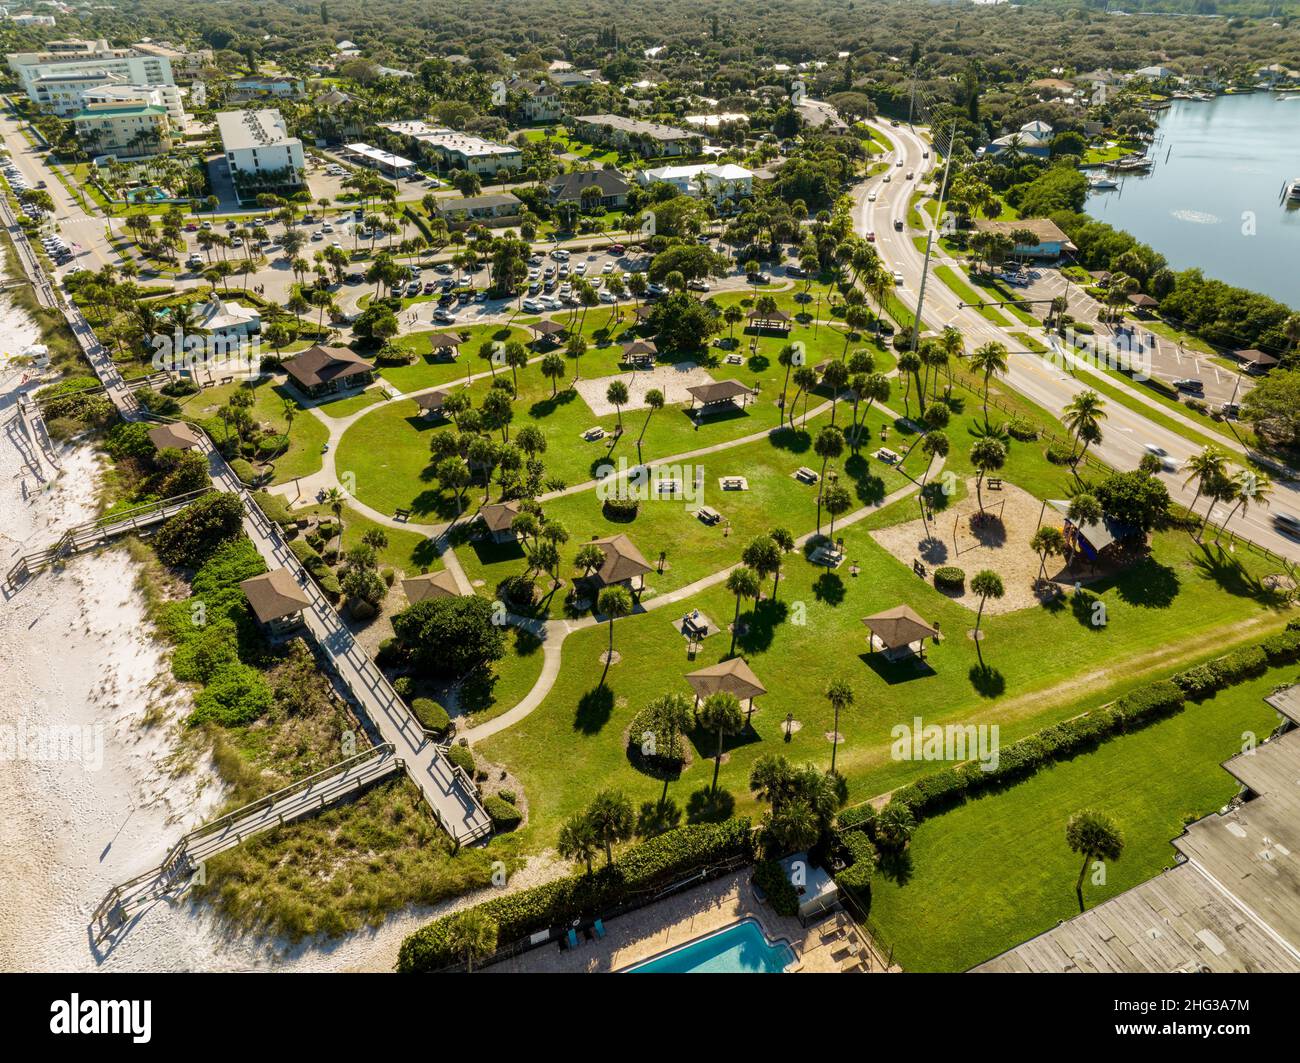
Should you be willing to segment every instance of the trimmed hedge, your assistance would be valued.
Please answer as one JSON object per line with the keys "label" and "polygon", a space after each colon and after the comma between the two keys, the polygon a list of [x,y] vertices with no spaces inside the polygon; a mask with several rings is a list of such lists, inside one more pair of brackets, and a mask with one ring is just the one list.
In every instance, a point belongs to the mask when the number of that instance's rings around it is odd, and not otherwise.
{"label": "trimmed hedge", "polygon": [[475,772],[476,766],[475,759],[472,752],[468,746],[456,744],[451,746],[447,755],[452,764],[461,768],[472,778]]}
{"label": "trimmed hedge", "polygon": [[962,568],[955,566],[942,566],[935,569],[933,575],[936,587],[954,590],[959,590],[964,587],[965,579],[965,573]]}
{"label": "trimmed hedge", "polygon": [[780,863],[775,860],[766,860],[758,862],[753,875],[753,882],[766,896],[777,914],[789,917],[797,915],[799,907],[798,893],[787,877]]}
{"label": "trimmed hedge", "polygon": [[1282,663],[1296,659],[1296,653],[1300,651],[1300,635],[1296,632],[1285,632],[1271,638],[1272,654],[1262,645],[1239,648],[1220,658],[1173,675],[1172,680],[1188,699],[1200,700],[1221,689],[1262,673],[1271,663]]}
{"label": "trimmed hedge", "polygon": [[[735,856],[753,857],[749,819],[733,819],[720,824],[698,824],[678,828],[627,849],[613,864],[588,875],[581,873],[508,895],[493,898],[475,907],[498,923],[498,940],[505,945],[542,930],[567,925],[577,919],[592,917],[645,892],[666,886],[684,875]],[[449,942],[449,932],[457,916],[449,914],[408,936],[400,948],[397,970],[403,973],[430,972],[450,966],[458,959]]]}
{"label": "trimmed hedge", "polygon": [[518,827],[522,821],[522,813],[512,804],[497,796],[489,796],[483,800],[483,806],[490,818],[494,829],[498,832],[508,832]]}
{"label": "trimmed hedge", "polygon": [[436,732],[441,732],[446,730],[450,724],[450,717],[444,708],[432,699],[424,698],[416,698],[411,705],[412,711],[423,727]]}
{"label": "trimmed hedge", "polygon": [[867,801],[862,804],[843,809],[838,813],[837,822],[840,828],[845,831],[862,830],[870,829],[874,825],[877,815],[875,807]]}

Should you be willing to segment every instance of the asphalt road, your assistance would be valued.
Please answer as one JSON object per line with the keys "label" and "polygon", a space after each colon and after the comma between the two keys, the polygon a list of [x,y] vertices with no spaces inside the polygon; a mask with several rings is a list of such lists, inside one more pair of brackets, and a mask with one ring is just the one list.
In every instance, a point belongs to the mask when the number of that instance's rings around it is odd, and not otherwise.
{"label": "asphalt road", "polygon": [[[914,310],[920,287],[924,256],[913,243],[913,236],[924,235],[907,226],[908,202],[929,163],[922,155],[930,147],[919,128],[877,126],[898,148],[890,163],[901,158],[903,166],[891,166],[892,180],[887,184],[878,176],[856,188],[855,225],[859,233],[875,230],[877,246],[885,263],[904,277],[897,294]],[[960,306],[961,300],[933,274],[933,265],[946,262],[961,271],[956,262],[938,249],[937,241],[926,286],[922,318],[933,326],[955,325],[963,331],[968,351],[990,340],[1003,341],[1011,352],[1008,384],[1058,417],[1074,395],[1088,387],[1086,375],[1081,378],[1024,349],[1008,332],[1025,332],[1047,345],[1045,331],[1017,323],[1008,330],[989,322],[974,308]],[[1108,400],[1103,442],[1092,450],[1117,469],[1135,468],[1149,444],[1161,448],[1180,466],[1200,448],[1181,436],[1116,401]],[[1269,510],[1300,515],[1300,486],[1275,482],[1270,506],[1236,514],[1228,529],[1291,559],[1300,561],[1300,542],[1276,530]],[[1160,473],[1172,497],[1189,506],[1195,497],[1195,486],[1185,486],[1186,473]],[[1228,507],[1216,506],[1211,517],[1220,521],[1227,515]],[[1138,400],[1149,405],[1155,402],[1129,389]],[[903,232],[895,231],[894,220],[903,220]],[[867,199],[872,189],[878,194],[875,203]],[[908,170],[916,173],[916,180],[906,180]],[[942,173],[933,174],[936,184]]]}

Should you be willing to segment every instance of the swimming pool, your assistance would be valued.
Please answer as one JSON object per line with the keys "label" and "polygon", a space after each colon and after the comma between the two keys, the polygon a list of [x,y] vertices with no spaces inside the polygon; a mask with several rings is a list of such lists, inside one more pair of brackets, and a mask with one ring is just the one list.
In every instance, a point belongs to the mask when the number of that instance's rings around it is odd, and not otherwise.
{"label": "swimming pool", "polygon": [[756,919],[750,918],[625,969],[627,973],[782,973],[796,958],[789,944],[769,941]]}

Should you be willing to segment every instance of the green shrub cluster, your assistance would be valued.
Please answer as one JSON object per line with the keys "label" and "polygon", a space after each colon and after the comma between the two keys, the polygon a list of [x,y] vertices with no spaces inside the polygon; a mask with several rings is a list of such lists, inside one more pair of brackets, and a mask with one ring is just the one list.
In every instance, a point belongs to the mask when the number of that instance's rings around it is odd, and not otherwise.
{"label": "green shrub cluster", "polygon": [[845,831],[868,829],[874,824],[876,817],[876,808],[867,801],[862,804],[853,806],[841,810],[837,816],[837,823],[840,828]]}
{"label": "green shrub cluster", "polygon": [[955,566],[942,566],[935,569],[933,574],[935,586],[941,589],[960,590],[965,584],[965,573],[962,568]]}
{"label": "green shrub cluster", "polygon": [[1012,438],[1024,442],[1030,442],[1038,439],[1039,431],[1037,426],[1023,416],[1017,415],[1012,417],[1006,422],[1005,429]]}
{"label": "green shrub cluster", "polygon": [[498,832],[508,832],[518,827],[522,821],[522,813],[512,804],[497,796],[489,796],[483,800],[483,807],[491,819],[494,830]]}
{"label": "green shrub cluster", "polygon": [[431,699],[425,698],[415,698],[411,705],[412,711],[423,727],[429,730],[440,733],[446,730],[450,724],[449,715],[443,707]]}
{"label": "green shrub cluster", "polygon": [[1284,632],[1272,637],[1273,654],[1263,645],[1243,647],[1233,651],[1223,657],[1183,671],[1172,677],[1172,682],[1179,687],[1186,698],[1200,700],[1221,689],[1262,673],[1270,663],[1280,663],[1295,659],[1294,655],[1300,647],[1300,632]]}
{"label": "green shrub cluster", "polygon": [[799,907],[798,893],[790,881],[780,863],[775,860],[763,860],[756,865],[753,877],[754,885],[764,893],[777,914],[789,917],[797,915]]}
{"label": "green shrub cluster", "polygon": [[155,552],[165,564],[180,567],[198,567],[222,545],[241,533],[243,514],[242,502],[236,495],[225,493],[213,493],[198,500],[165,522],[159,530],[154,540]]}
{"label": "green shrub cluster", "polygon": [[[687,874],[735,856],[753,856],[749,820],[741,818],[717,824],[696,824],[678,828],[628,848],[613,864],[588,875],[582,873],[487,901],[477,907],[499,924],[499,941],[505,945],[542,930],[567,925],[576,919],[593,917],[635,896],[667,885]],[[406,938],[401,947],[397,967],[401,973],[433,972],[453,964],[457,960],[448,935],[456,916],[444,916]]]}
{"label": "green shrub cluster", "polygon": [[471,750],[465,745],[456,744],[449,747],[448,758],[452,764],[461,768],[472,778],[475,772],[476,766],[475,759]]}
{"label": "green shrub cluster", "polygon": [[1048,447],[1045,455],[1048,461],[1057,465],[1069,465],[1073,457],[1073,452],[1070,447],[1062,443],[1056,442],[1051,442]]}
{"label": "green shrub cluster", "polygon": [[630,522],[638,515],[639,503],[636,499],[623,499],[611,498],[605,500],[603,504],[603,512],[608,520],[623,522]]}

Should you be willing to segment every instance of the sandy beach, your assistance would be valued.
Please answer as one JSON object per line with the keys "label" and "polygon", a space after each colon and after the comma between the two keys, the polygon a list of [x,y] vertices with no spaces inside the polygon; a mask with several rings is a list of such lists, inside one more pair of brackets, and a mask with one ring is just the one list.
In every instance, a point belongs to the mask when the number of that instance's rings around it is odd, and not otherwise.
{"label": "sandy beach", "polygon": [[[60,569],[40,573],[0,606],[0,851],[5,854],[0,883],[0,971],[87,971],[392,970],[402,938],[447,910],[483,899],[473,894],[437,907],[397,913],[375,931],[360,932],[333,942],[289,943],[236,933],[184,898],[147,909],[110,951],[96,950],[87,931],[91,914],[111,886],[155,866],[180,835],[210,816],[222,800],[222,787],[205,759],[177,755],[190,697],[171,682],[165,648],[153,640],[136,582],[136,567],[123,545],[72,558]],[[101,460],[90,445],[61,447],[54,466],[42,462],[38,476],[9,436],[0,432],[0,563],[6,571],[15,557],[49,544],[69,525],[93,518]],[[36,336],[24,313],[0,304],[0,423],[10,415],[24,372],[8,359]],[[511,880],[512,889],[551,878],[561,869],[537,858]]]}

